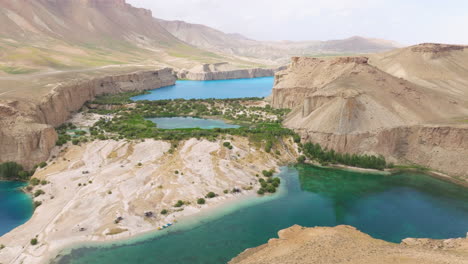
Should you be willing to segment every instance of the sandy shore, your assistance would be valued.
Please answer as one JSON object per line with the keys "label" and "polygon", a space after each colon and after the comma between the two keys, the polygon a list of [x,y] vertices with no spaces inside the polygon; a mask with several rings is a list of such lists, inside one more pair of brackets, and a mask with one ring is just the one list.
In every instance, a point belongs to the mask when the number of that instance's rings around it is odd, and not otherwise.
{"label": "sandy shore", "polygon": [[[277,169],[280,165],[294,161],[287,155],[277,155],[265,153],[262,149],[252,145],[244,138],[237,137],[215,142],[193,139],[182,142],[175,149],[167,142],[151,140],[134,142],[124,141],[96,141],[80,146],[69,146],[56,154],[56,158],[45,168],[37,171],[34,177],[48,181],[48,184],[36,186],[33,192],[41,189],[46,193],[34,199],[42,202],[28,222],[0,238],[0,243],[6,246],[0,252],[0,263],[45,263],[62,249],[80,243],[119,240],[154,231],[163,225],[227,203],[243,197],[254,196],[258,186],[257,174],[266,169]],[[206,205],[197,205],[197,199],[205,196],[209,192],[215,192],[218,196],[212,199],[206,199]],[[289,140],[279,151],[285,154],[295,150]],[[221,144],[225,141],[230,141],[234,148],[230,150]],[[242,193],[233,195],[230,191],[234,188],[239,188]],[[178,200],[184,201],[185,205],[181,207],[174,206]],[[37,238],[38,244],[33,246],[30,242],[32,238]],[[165,208],[169,214],[163,215],[159,213]],[[153,216],[146,216],[149,211]],[[115,221],[121,216],[121,221]]]}

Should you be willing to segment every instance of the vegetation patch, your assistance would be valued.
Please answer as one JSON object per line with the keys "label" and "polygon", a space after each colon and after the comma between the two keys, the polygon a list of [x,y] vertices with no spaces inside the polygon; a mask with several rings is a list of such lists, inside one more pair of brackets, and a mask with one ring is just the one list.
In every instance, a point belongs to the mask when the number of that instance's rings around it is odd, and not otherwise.
{"label": "vegetation patch", "polygon": [[383,170],[387,167],[386,159],[382,156],[367,155],[347,154],[349,153],[344,154],[337,152],[333,150],[323,149],[318,143],[316,144],[309,142],[303,145],[303,149],[304,155],[308,158],[312,160],[316,160],[323,165],[334,164],[341,164],[350,166],[355,167],[372,169]]}

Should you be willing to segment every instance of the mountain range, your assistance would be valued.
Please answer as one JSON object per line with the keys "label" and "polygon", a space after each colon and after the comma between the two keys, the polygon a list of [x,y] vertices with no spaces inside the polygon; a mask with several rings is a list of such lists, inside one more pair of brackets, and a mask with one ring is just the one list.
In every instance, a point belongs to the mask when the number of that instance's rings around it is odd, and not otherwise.
{"label": "mountain range", "polygon": [[0,1],[0,75],[15,74],[24,74],[47,71],[62,71],[91,68],[113,65],[162,65],[177,68],[191,68],[202,63],[211,63],[228,62],[240,68],[276,66],[286,63],[291,56],[300,55],[326,56],[340,54],[349,54],[385,51],[400,46],[391,41],[353,37],[342,40],[293,42],[289,41],[267,42],[252,40],[237,34],[228,34],[206,26],[177,21],[167,21],[155,18],[150,10],[133,7],[122,0],[20,0],[16,1]]}

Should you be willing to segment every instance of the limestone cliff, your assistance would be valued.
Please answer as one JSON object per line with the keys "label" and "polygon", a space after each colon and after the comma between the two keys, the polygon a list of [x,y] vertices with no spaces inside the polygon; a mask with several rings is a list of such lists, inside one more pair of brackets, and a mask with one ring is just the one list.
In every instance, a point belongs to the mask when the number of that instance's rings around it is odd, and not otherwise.
{"label": "limestone cliff", "polygon": [[0,100],[0,162],[13,161],[30,168],[36,164],[47,159],[55,143],[57,136],[54,128],[67,120],[72,113],[80,109],[85,102],[93,99],[97,95],[117,93],[121,92],[153,89],[175,84],[175,77],[171,69],[167,68],[162,70],[136,72],[127,74],[94,78],[88,80],[59,84],[45,96],[35,101],[15,100],[11,99],[5,100]]}
{"label": "limestone cliff", "polygon": [[423,263],[428,264],[468,264],[468,239],[464,238],[443,240],[421,239],[406,239],[400,244],[395,244],[372,238],[350,226],[305,228],[298,226],[294,226],[279,232],[279,239],[271,239],[267,244],[245,251],[228,263],[233,264],[314,264],[336,263],[359,264],[392,264],[396,263],[413,264]]}
{"label": "limestone cliff", "polygon": [[218,80],[235,79],[250,78],[265,77],[274,76],[275,72],[276,72],[285,68],[272,69],[260,68],[243,69],[239,69],[227,63],[218,63],[214,64],[203,64],[192,68],[188,70],[182,70],[177,73],[178,78],[181,79],[198,80],[202,81],[207,80]]}
{"label": "limestone cliff", "polygon": [[[368,59],[364,57],[349,57],[325,59],[295,57],[287,70],[277,73],[272,98],[272,106],[277,107],[293,108],[292,113],[284,120],[284,125],[297,131],[307,140],[319,143],[325,147],[332,148],[340,152],[381,154],[387,157],[390,162],[415,163],[451,174],[468,178],[468,163],[465,159],[468,155],[468,125],[457,121],[461,117],[468,116],[468,99],[462,92],[454,94],[453,90],[424,86],[423,82],[415,83],[392,75],[368,63]],[[467,89],[458,85],[457,89]]]}

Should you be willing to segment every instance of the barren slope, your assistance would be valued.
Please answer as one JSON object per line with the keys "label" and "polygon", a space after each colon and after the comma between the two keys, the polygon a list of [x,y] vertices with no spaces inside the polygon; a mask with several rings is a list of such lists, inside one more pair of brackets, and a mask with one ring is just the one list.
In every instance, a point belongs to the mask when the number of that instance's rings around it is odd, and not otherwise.
{"label": "barren slope", "polygon": [[50,69],[59,70],[65,70],[123,64],[147,64],[164,63],[171,66],[180,67],[188,67],[196,65],[201,61],[211,63],[229,60],[248,64],[248,62],[230,58],[193,47],[175,37],[164,29],[153,17],[151,11],[133,7],[122,0],[22,0],[18,1],[0,1],[0,74],[22,74]]}
{"label": "barren slope", "polygon": [[395,76],[400,77],[415,83],[432,89],[436,91],[441,92],[463,99],[468,100],[468,46],[437,44],[426,43],[419,45],[379,54],[375,54],[371,56],[370,64],[374,65],[386,72]]}
{"label": "barren slope", "polygon": [[344,134],[356,132],[374,131],[386,128],[418,124],[464,115],[468,115],[468,108],[464,107],[463,101],[454,96],[447,96],[442,92],[429,89],[395,77],[368,64],[365,57],[347,57],[334,59],[293,58],[293,62],[287,71],[281,72],[277,76],[273,93],[273,105],[277,107],[295,108],[284,124],[292,128],[312,128],[316,131],[339,134]]}
{"label": "barren slope", "polygon": [[327,264],[331,263],[340,264],[392,264],[396,263],[403,264],[468,264],[468,239],[458,239],[439,240],[421,239],[406,239],[400,244],[394,244],[373,238],[349,226],[306,228],[296,226],[279,231],[279,239],[271,239],[267,244],[245,251],[228,263],[233,264],[314,264]]}
{"label": "barren slope", "polygon": [[[390,74],[374,66],[370,65],[365,57],[349,57],[329,59],[295,58],[287,70],[277,73],[272,100],[273,107],[286,107],[294,109],[283,124],[300,133],[305,140],[316,142],[327,148],[342,152],[357,153],[382,154],[391,162],[410,164],[415,163],[459,177],[464,180],[468,179],[468,124],[464,121],[468,116],[468,86],[463,85],[468,79],[464,72],[468,65],[468,60],[463,61],[464,51],[456,46],[431,46],[428,52],[425,45],[399,50],[405,55],[395,57],[395,61],[405,61],[409,58],[406,52],[417,52],[413,59],[417,62],[408,61],[406,69],[418,69],[413,73],[408,73],[413,82]],[[379,65],[378,57],[372,57],[373,65]],[[388,57],[386,65],[398,65]],[[433,47],[443,48],[441,52]]]}

